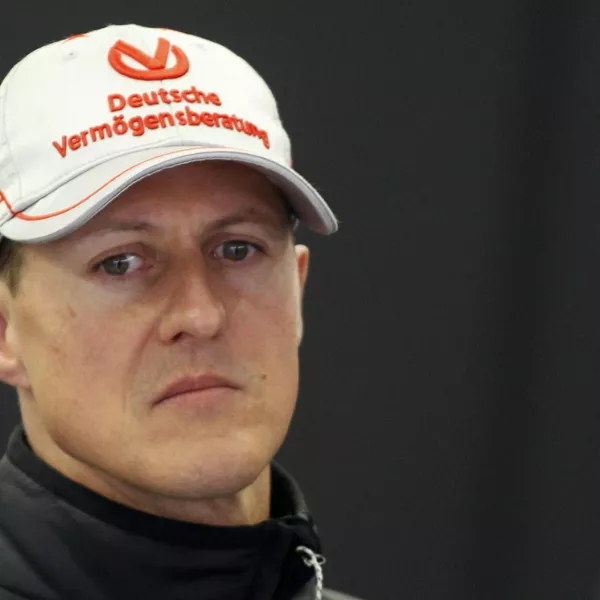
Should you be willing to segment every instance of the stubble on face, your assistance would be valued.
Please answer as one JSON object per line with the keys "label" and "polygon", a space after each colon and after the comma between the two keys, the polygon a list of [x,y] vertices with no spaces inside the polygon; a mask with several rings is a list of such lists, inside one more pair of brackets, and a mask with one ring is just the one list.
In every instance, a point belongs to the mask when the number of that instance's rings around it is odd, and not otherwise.
{"label": "stubble on face", "polygon": [[[111,498],[150,512],[193,520],[206,520],[207,502],[215,502],[230,500],[257,481],[264,497],[268,496],[268,464],[283,441],[295,407],[298,381],[297,353],[301,328],[300,302],[308,264],[308,250],[292,243],[281,197],[263,176],[245,167],[224,163],[200,163],[166,170],[136,184],[74,234],[48,244],[26,247],[22,290],[11,320],[29,385],[20,390],[23,419],[34,450],[64,474]],[[165,385],[181,377],[211,373],[230,379],[235,388],[204,408],[153,403]],[[236,240],[258,249],[239,262],[225,258]],[[118,255],[128,262],[124,276],[114,275],[115,261],[101,262]]]}

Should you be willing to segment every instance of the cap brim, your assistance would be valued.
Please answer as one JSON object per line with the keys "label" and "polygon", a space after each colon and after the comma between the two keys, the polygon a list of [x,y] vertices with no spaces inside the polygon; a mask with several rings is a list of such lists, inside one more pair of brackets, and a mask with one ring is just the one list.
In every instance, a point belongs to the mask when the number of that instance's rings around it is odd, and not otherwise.
{"label": "cap brim", "polygon": [[231,161],[247,165],[263,173],[282,190],[301,222],[318,233],[331,234],[337,230],[337,221],[331,210],[317,191],[301,176],[294,170],[269,159],[236,149],[198,146],[164,147],[145,149],[118,156],[93,167],[62,185],[56,190],[37,201],[32,206],[17,214],[0,227],[0,234],[13,240],[31,243],[40,243],[60,238],[74,231],[87,222],[126,189],[142,179],[162,170],[187,163],[209,160]]}

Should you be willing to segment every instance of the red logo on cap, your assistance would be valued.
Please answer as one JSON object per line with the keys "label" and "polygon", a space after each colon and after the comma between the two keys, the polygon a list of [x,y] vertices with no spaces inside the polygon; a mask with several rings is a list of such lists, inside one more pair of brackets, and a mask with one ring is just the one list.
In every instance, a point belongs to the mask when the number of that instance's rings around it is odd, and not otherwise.
{"label": "red logo on cap", "polygon": [[[159,80],[177,78],[186,74],[189,69],[189,61],[185,53],[179,47],[172,45],[164,38],[159,38],[157,47],[154,56],[150,56],[137,48],[121,40],[117,41],[115,45],[109,51],[108,58],[111,65],[118,72],[128,77],[144,80]],[[123,58],[124,54],[138,62],[144,69],[133,68],[124,62]],[[166,66],[171,50],[176,59],[176,64],[168,69]]]}

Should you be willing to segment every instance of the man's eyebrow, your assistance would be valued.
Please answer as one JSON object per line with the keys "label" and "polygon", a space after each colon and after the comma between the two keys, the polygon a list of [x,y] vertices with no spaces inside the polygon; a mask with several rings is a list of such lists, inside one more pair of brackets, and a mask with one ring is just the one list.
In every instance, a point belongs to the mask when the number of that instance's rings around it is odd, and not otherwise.
{"label": "man's eyebrow", "polygon": [[[246,210],[228,215],[215,220],[207,225],[206,230],[212,231],[224,228],[233,225],[243,223],[253,223],[264,226],[283,235],[285,234],[285,228],[280,225],[276,225],[276,219],[260,211],[253,209],[246,209]],[[126,231],[139,231],[152,233],[156,233],[160,232],[162,228],[158,225],[147,221],[139,220],[114,220],[108,220],[102,225],[90,232],[87,237],[99,235],[113,232]]]}
{"label": "man's eyebrow", "polygon": [[153,224],[145,221],[117,220],[106,221],[105,224],[91,231],[90,232],[87,237],[108,233],[122,231],[145,231],[154,232],[159,231],[160,228]]}

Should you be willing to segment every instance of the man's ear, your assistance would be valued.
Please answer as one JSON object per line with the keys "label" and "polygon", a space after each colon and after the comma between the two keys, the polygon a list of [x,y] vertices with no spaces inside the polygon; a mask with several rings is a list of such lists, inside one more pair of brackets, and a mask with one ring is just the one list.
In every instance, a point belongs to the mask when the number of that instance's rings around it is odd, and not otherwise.
{"label": "man's ear", "polygon": [[0,282],[0,380],[10,385],[17,387],[29,387],[29,383],[26,370],[21,360],[15,325],[16,319],[11,319],[11,311],[14,311],[14,299],[4,282]]}
{"label": "man's ear", "polygon": [[299,345],[303,337],[304,328],[302,312],[302,302],[306,286],[308,276],[310,259],[310,253],[309,248],[303,245],[297,244],[295,247],[296,258],[299,281],[298,316],[297,314],[298,332],[298,343]]}

